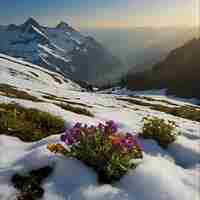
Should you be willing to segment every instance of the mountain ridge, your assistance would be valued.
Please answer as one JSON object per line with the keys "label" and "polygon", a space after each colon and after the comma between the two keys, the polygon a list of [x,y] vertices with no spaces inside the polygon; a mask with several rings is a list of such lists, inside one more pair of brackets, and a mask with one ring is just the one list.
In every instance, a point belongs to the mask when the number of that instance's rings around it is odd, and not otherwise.
{"label": "mountain ridge", "polygon": [[[105,81],[109,81],[112,77],[112,71],[121,71],[121,62],[109,52],[110,51],[93,38],[88,36],[83,35],[68,24],[62,21],[58,23],[56,27],[48,27],[40,25],[34,18],[30,18],[22,24],[18,25],[12,24],[0,29],[0,53],[6,54],[13,57],[20,58],[24,60],[62,74],[67,78],[70,78],[74,80],[88,81],[88,82],[97,84],[102,83]],[[105,77],[102,81],[102,75]]]}

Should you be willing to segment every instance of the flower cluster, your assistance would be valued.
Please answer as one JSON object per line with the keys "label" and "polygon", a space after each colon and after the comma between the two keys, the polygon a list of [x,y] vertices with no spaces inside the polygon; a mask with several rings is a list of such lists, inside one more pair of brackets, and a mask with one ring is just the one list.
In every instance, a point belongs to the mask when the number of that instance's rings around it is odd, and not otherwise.
{"label": "flower cluster", "polygon": [[92,126],[83,125],[80,123],[76,123],[73,128],[70,129],[65,132],[65,134],[61,135],[61,141],[68,145],[72,147],[78,145],[84,137],[93,137],[98,134],[100,134],[101,135],[104,142],[110,142],[113,146],[116,149],[121,150],[121,153],[128,153],[135,148],[136,149],[141,150],[141,148],[137,140],[133,135],[129,133],[125,134],[117,133],[118,130],[117,125],[114,121],[106,121],[105,125],[101,123],[96,127],[92,125]]}
{"label": "flower cluster", "polygon": [[117,125],[114,121],[108,121],[104,124],[100,123],[98,126],[94,126],[82,125],[81,123],[77,123],[70,129],[65,132],[61,137],[61,142],[68,146],[68,150],[64,149],[61,144],[50,144],[48,147],[49,150],[56,153],[61,153],[65,155],[70,157],[74,157],[79,160],[83,162],[87,165],[93,168],[97,172],[100,181],[106,183],[112,182],[113,180],[117,180],[127,172],[131,168],[136,167],[136,165],[129,161],[134,159],[138,159],[142,158],[142,150],[138,142],[136,137],[129,133],[125,134],[119,133]]}
{"label": "flower cluster", "polygon": [[141,146],[139,145],[137,140],[136,137],[135,137],[129,133],[128,133],[125,135],[122,134],[110,135],[109,138],[111,141],[112,145],[119,148],[121,152],[121,153],[125,154],[130,152],[134,150],[135,150],[135,152],[139,150],[142,150]]}
{"label": "flower cluster", "polygon": [[143,124],[142,132],[138,135],[141,137],[145,139],[152,139],[156,141],[161,147],[166,148],[172,143],[175,141],[179,133],[178,133],[176,129],[177,127],[176,123],[174,121],[161,119],[157,117],[148,117],[150,116],[143,118],[144,126]]}

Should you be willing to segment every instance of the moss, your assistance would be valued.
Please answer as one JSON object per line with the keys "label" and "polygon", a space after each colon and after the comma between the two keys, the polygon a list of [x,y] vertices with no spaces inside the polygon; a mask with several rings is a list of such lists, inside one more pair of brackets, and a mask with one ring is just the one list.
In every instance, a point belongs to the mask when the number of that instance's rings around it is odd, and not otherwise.
{"label": "moss", "polygon": [[94,117],[94,115],[88,110],[87,109],[75,106],[72,106],[68,104],[60,103],[62,104],[55,104],[65,110],[73,112],[78,114],[85,115],[90,117]]}
{"label": "moss", "polygon": [[73,105],[81,106],[89,108],[92,108],[92,106],[82,103],[77,102],[69,101],[69,98],[63,97],[57,97],[57,96],[46,93],[43,95],[42,96],[43,98],[54,101],[60,102],[64,104],[65,103]]}
{"label": "moss", "polygon": [[153,109],[160,111],[180,117],[191,120],[200,122],[200,110],[193,107],[187,106],[173,107],[169,107],[158,105],[160,106],[156,105],[158,106],[152,106]]}
{"label": "moss", "polygon": [[64,130],[64,122],[61,118],[57,117],[45,112],[40,111],[36,109],[28,109],[24,108],[17,104],[0,104],[0,134],[4,134],[17,137],[21,139],[23,141],[29,142],[36,141],[51,135],[56,134],[62,133]]}
{"label": "moss", "polygon": [[46,99],[51,100],[57,101],[57,97],[52,95],[43,95],[42,97]]}
{"label": "moss", "polygon": [[150,106],[153,104],[144,102],[143,101],[131,98],[117,98],[117,100],[123,101],[133,104],[141,106]]}
{"label": "moss", "polygon": [[126,101],[127,102],[137,105],[141,106],[145,106],[157,111],[164,112],[168,114],[170,114],[179,117],[191,120],[200,122],[200,109],[197,108],[192,106],[177,106],[171,107],[159,104],[154,104],[143,102],[142,101],[130,98],[118,98],[118,100]]}
{"label": "moss", "polygon": [[144,96],[129,96],[137,99],[146,100],[152,102],[160,102],[168,104],[174,106],[178,106],[178,105],[169,101],[161,99],[155,99],[150,97]]}
{"label": "moss", "polygon": [[6,84],[0,84],[0,89],[1,95],[6,96],[12,98],[17,98],[21,99],[30,100],[36,102],[41,102],[41,100],[36,97],[31,95],[28,93],[24,91],[19,90],[16,88],[10,85]]}
{"label": "moss", "polygon": [[44,179],[48,177],[52,172],[53,170],[51,167],[48,166],[35,170],[32,171],[27,174],[24,175],[18,174],[13,175],[11,182],[12,182],[14,186],[19,192],[17,196],[17,200],[35,200],[39,199],[43,196],[44,192],[44,190],[40,185]]}

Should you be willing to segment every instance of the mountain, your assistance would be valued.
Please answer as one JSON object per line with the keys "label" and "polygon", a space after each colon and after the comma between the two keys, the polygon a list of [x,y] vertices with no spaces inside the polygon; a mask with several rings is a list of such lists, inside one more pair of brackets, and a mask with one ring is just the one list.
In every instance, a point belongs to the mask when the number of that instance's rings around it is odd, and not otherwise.
{"label": "mountain", "polygon": [[[58,94],[60,90],[62,94],[64,92],[62,91],[71,90],[80,91],[81,89],[79,85],[68,79],[59,73],[53,72],[33,64],[2,54],[0,54],[0,94],[4,96],[10,96],[10,93],[9,89],[15,88],[19,88],[24,91],[30,93],[31,90],[35,96],[36,92],[37,93],[36,97],[38,94],[43,95],[49,93],[51,93]],[[14,92],[12,91],[11,91],[12,94]]]}
{"label": "mountain", "polygon": [[[64,22],[60,22],[56,27],[50,27],[41,26],[34,18],[29,18],[24,24],[18,25],[13,24],[6,26],[0,26],[0,53],[6,54],[10,56],[16,57],[56,72],[60,73],[64,76],[76,80],[87,81],[93,83],[102,83],[107,80],[110,80],[112,76],[112,72],[120,70],[121,66],[120,61],[116,58],[103,46],[92,38],[83,35]],[[104,80],[102,80],[102,76],[104,76]]]}
{"label": "mountain", "polygon": [[184,97],[195,97],[200,98],[199,90],[200,88],[199,82],[200,80],[200,58],[199,54],[200,50],[200,39],[193,39],[181,47],[174,50],[162,61],[154,66],[152,69],[144,72],[131,75],[129,74],[123,81],[124,83],[129,89],[134,90],[157,89],[166,89],[167,93],[170,94],[179,96]]}

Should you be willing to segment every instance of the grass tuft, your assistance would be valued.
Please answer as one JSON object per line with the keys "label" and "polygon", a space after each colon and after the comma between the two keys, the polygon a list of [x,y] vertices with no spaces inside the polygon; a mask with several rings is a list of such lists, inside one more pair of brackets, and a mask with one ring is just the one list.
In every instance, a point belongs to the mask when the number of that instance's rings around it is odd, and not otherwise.
{"label": "grass tuft", "polygon": [[142,129],[142,132],[138,135],[145,139],[152,139],[156,141],[161,147],[166,148],[172,143],[175,141],[178,135],[176,128],[177,126],[175,122],[173,121],[168,120],[160,119],[156,117],[149,118],[149,117],[143,119],[144,123],[144,125]]}
{"label": "grass tuft", "polygon": [[141,106],[145,106],[157,111],[163,112],[169,114],[179,117],[191,120],[200,122],[200,109],[196,108],[197,107],[187,106],[181,106],[171,107],[159,104],[153,104],[130,98],[118,98],[118,100],[124,101],[137,105]]}
{"label": "grass tuft", "polygon": [[10,85],[6,84],[0,84],[0,89],[1,95],[6,96],[12,98],[17,98],[21,99],[30,100],[36,102],[41,102],[41,100],[36,97],[31,95],[28,93],[24,91],[19,90],[16,88]]}
{"label": "grass tuft", "polygon": [[68,104],[61,103],[59,104],[55,104],[65,110],[73,112],[81,115],[85,115],[90,117],[94,117],[93,113],[92,113],[88,110],[87,109],[75,106],[72,106]]}
{"label": "grass tuft", "polygon": [[17,196],[17,200],[36,200],[42,198],[42,197],[44,193],[44,189],[40,186],[41,182],[51,174],[53,170],[51,167],[47,166],[36,170],[34,170],[29,173],[25,175],[17,174],[13,175],[11,181],[16,189],[20,192],[19,193]]}
{"label": "grass tuft", "polygon": [[0,134],[3,134],[17,137],[21,139],[22,141],[29,142],[37,141],[43,138],[50,136],[50,135],[62,133],[64,130],[64,120],[56,116],[54,116],[46,112],[43,112],[36,109],[30,109],[24,108],[17,104],[11,104],[0,104]]}

